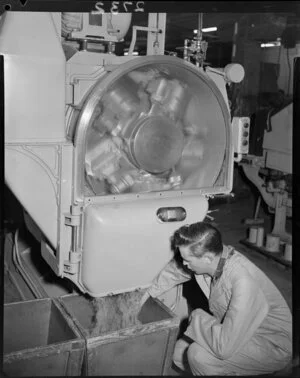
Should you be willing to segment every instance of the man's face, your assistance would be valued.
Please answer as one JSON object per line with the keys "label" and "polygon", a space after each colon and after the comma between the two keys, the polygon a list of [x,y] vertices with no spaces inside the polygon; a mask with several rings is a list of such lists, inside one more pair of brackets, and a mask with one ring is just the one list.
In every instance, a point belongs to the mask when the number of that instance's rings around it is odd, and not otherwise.
{"label": "man's face", "polygon": [[206,274],[210,272],[210,261],[208,257],[207,253],[205,253],[200,257],[195,256],[192,252],[190,248],[190,246],[180,246],[179,248],[180,254],[183,260],[183,265],[185,266],[196,274]]}

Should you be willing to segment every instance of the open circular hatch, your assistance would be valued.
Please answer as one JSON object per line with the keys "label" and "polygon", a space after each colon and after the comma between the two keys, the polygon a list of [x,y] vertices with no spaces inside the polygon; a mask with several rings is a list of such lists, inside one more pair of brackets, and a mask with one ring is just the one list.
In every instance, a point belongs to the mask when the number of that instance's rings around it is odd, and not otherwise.
{"label": "open circular hatch", "polygon": [[134,193],[154,191],[204,188],[211,187],[215,184],[223,165],[226,149],[228,149],[230,120],[228,109],[220,92],[212,80],[198,68],[178,58],[163,56],[149,56],[136,58],[123,64],[100,78],[86,100],[78,120],[76,145],[83,144],[85,186],[93,195],[104,195],[130,192]]}

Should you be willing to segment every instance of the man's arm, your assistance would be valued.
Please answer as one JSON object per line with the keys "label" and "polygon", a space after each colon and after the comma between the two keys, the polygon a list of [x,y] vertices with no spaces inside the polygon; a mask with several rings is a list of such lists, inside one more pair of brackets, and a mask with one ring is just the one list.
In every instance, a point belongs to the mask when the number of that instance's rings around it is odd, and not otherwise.
{"label": "man's arm", "polygon": [[238,278],[233,282],[232,291],[232,295],[227,312],[222,323],[214,317],[199,309],[192,312],[190,324],[186,330],[185,334],[197,342],[203,344],[203,340],[207,343],[216,356],[221,359],[228,359],[243,345],[250,339],[266,317],[269,307],[265,297],[262,291],[258,285],[253,279],[246,276],[247,277]]}
{"label": "man's arm", "polygon": [[187,281],[192,278],[192,274],[184,270],[174,258],[169,261],[169,262],[155,278],[152,282],[152,285],[147,291],[151,297],[156,297],[160,295],[169,290],[175,286],[179,284]]}

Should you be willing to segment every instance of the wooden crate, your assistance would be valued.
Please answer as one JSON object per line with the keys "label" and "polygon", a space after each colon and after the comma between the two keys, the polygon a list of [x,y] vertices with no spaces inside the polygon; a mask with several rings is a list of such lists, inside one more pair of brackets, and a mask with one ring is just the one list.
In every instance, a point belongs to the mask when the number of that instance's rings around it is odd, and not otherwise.
{"label": "wooden crate", "polygon": [[86,341],[86,351],[83,373],[88,376],[119,375],[167,375],[171,366],[174,347],[177,337],[180,320],[164,305],[160,301],[150,298],[141,309],[139,305],[142,294],[141,290],[95,299],[90,299],[76,295],[69,295],[59,298],[66,311],[73,319]]}
{"label": "wooden crate", "polygon": [[35,300],[5,304],[4,305],[3,371],[6,376],[77,376],[81,375],[85,343],[83,339],[73,323],[65,313],[59,303],[55,300],[48,298]]}

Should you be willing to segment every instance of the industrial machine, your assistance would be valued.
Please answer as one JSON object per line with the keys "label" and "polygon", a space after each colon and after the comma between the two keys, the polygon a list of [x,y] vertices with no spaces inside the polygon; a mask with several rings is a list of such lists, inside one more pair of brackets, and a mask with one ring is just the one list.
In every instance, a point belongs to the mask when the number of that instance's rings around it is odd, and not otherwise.
{"label": "industrial machine", "polygon": [[[115,44],[124,39],[131,22],[131,14],[99,14],[24,12],[8,12],[1,17],[0,34],[0,52],[4,60],[5,126],[5,182],[24,208],[26,226],[40,242],[42,256],[57,276],[71,280],[81,292],[97,297],[145,288],[171,257],[170,238],[173,232],[184,224],[204,220],[208,212],[208,197],[229,194],[232,189],[233,164],[247,151],[249,121],[247,117],[231,120],[226,91],[226,82],[243,80],[243,68],[239,65],[230,65],[223,69],[198,66],[174,56],[164,56],[166,14],[149,14],[148,27],[134,27],[133,40],[127,56],[115,55]],[[147,56],[133,56],[136,31],[147,32]]]}
{"label": "industrial machine", "polygon": [[[260,192],[259,202],[262,197],[270,212],[274,214],[274,223],[272,231],[270,235],[277,237],[281,244],[287,244],[291,246],[292,240],[292,234],[286,231],[286,221],[287,217],[292,217],[292,142],[293,120],[293,104],[290,99],[279,109],[271,109],[267,122],[263,137],[263,152],[262,156],[248,155],[244,155],[241,164],[248,179],[254,183]],[[279,252],[278,244],[274,251],[272,246],[270,252]],[[263,244],[262,250],[269,250]],[[246,242],[247,246],[251,244]],[[291,262],[291,255],[289,259]]]}

